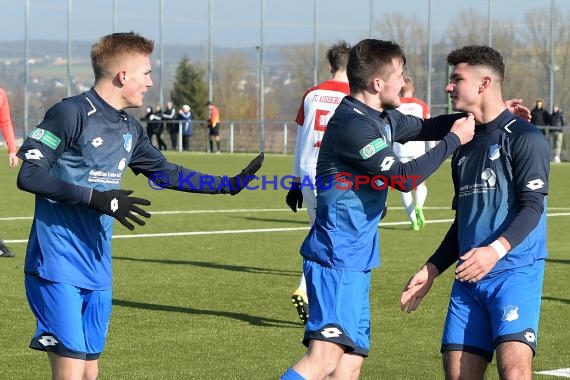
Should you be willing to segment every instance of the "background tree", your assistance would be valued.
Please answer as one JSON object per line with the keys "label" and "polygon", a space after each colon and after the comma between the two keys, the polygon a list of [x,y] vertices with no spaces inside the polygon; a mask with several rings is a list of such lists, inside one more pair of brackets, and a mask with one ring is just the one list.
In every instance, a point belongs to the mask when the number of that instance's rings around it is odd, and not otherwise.
{"label": "background tree", "polygon": [[[527,100],[527,103],[531,101],[528,94],[530,88],[534,88],[534,83],[531,83],[535,77],[529,69],[528,60],[528,51],[516,36],[514,23],[510,22],[493,22],[492,39],[491,43],[492,47],[501,53],[506,65],[506,71],[505,80],[503,86],[503,93],[506,98],[522,98]],[[460,12],[460,19],[463,20],[462,24],[451,24],[447,29],[447,40],[449,44],[449,50],[455,49],[468,45],[488,45],[487,24],[487,15],[476,9],[468,9]]]}
{"label": "background tree", "polygon": [[208,114],[205,105],[208,99],[208,95],[207,84],[205,80],[205,71],[202,67],[192,64],[188,57],[184,56],[181,60],[176,70],[175,79],[170,95],[172,100],[178,108],[185,104],[190,105],[194,119],[207,119]]}
{"label": "background tree", "polygon": [[[304,93],[314,85],[313,70],[313,44],[303,44],[299,45],[290,45],[282,48],[281,51],[285,61],[284,65],[285,69],[288,74],[285,80],[281,85],[279,91],[279,117],[283,120],[294,120],[297,114],[301,99]],[[318,48],[319,66],[317,76],[318,79],[317,83],[330,79],[331,75],[328,66],[328,62],[326,56],[326,51],[334,44],[319,44]]]}
{"label": "background tree", "polygon": [[[527,59],[524,63],[529,70],[528,74],[524,79],[531,82],[528,88],[532,90],[530,101],[540,97],[546,100],[546,109],[551,110],[553,104],[549,104],[548,96],[549,92],[550,50],[549,42],[550,36],[550,9],[545,7],[532,10],[527,13],[525,18],[526,26],[522,33],[522,37],[527,43],[528,48]],[[554,52],[555,57],[554,76],[554,103],[558,104],[563,109],[570,106],[569,92],[570,78],[570,44],[568,43],[570,35],[570,26],[562,20],[570,18],[570,12],[564,17],[556,7],[554,17]]]}
{"label": "background tree", "polygon": [[427,32],[426,27],[427,21],[420,20],[417,16],[400,13],[388,13],[384,14],[377,27],[377,35],[382,36],[381,39],[394,41],[402,47],[406,56],[406,61],[405,74],[409,75],[413,78],[416,91],[414,95],[425,100],[427,97]]}
{"label": "background tree", "polygon": [[[220,110],[222,120],[258,120],[258,97],[256,75],[253,62],[243,54],[238,52],[232,52],[222,59],[217,61],[215,69],[213,95],[213,103],[217,105]],[[271,96],[270,75],[265,74],[265,95],[264,99],[265,105],[265,119],[270,120],[275,118],[277,109],[275,97]]]}

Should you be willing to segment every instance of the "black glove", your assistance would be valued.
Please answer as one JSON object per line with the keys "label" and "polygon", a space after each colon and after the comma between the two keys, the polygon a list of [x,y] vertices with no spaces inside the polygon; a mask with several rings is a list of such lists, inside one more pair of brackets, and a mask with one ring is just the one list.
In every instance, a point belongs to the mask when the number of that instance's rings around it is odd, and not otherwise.
{"label": "black glove", "polygon": [[262,152],[247,165],[239,174],[234,177],[230,178],[230,189],[229,191],[230,195],[236,195],[254,179],[255,174],[261,167],[264,160],[264,153]]}
{"label": "black glove", "polygon": [[88,206],[90,208],[113,217],[130,230],[134,230],[134,226],[127,220],[127,218],[135,222],[140,225],[145,225],[144,221],[137,217],[137,214],[146,218],[150,218],[151,214],[137,206],[137,204],[148,206],[152,203],[148,199],[133,197],[128,196],[133,193],[133,190],[126,190],[116,189],[105,191],[100,191],[93,189]]}
{"label": "black glove", "polygon": [[287,194],[286,198],[286,202],[288,206],[293,210],[291,211],[297,212],[297,208],[302,208],[303,199],[303,195],[300,187],[300,183],[298,182],[293,182],[291,186],[291,188]]}

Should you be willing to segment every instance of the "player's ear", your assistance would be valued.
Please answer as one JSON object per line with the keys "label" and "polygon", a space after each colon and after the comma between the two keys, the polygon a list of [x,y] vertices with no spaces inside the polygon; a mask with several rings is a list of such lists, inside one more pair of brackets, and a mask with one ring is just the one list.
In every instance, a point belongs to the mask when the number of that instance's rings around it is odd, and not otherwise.
{"label": "player's ear", "polygon": [[384,82],[381,78],[377,77],[372,80],[372,86],[375,92],[380,92],[382,91],[384,86]]}
{"label": "player's ear", "polygon": [[481,80],[479,88],[479,92],[481,92],[487,88],[491,85],[492,81],[491,77],[487,76],[484,76]]}
{"label": "player's ear", "polygon": [[121,83],[123,85],[126,83],[127,79],[127,75],[126,70],[121,70],[117,75],[120,84]]}

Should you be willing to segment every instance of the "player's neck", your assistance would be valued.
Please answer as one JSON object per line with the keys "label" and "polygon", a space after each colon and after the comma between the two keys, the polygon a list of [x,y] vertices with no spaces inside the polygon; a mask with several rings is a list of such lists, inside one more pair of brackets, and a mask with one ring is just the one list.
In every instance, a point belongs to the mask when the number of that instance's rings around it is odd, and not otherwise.
{"label": "player's neck", "polygon": [[331,79],[335,81],[344,82],[348,83],[348,79],[345,69],[344,71],[340,71],[340,70],[336,72],[333,75]]}
{"label": "player's neck", "polygon": [[112,85],[108,85],[104,82],[99,82],[94,85],[94,89],[99,96],[108,104],[117,110],[121,110],[126,107],[121,97],[119,92],[116,91],[116,87]]}
{"label": "player's neck", "polygon": [[496,100],[482,103],[478,110],[473,112],[476,123],[485,124],[491,122],[497,118],[506,108],[505,104],[501,97]]}

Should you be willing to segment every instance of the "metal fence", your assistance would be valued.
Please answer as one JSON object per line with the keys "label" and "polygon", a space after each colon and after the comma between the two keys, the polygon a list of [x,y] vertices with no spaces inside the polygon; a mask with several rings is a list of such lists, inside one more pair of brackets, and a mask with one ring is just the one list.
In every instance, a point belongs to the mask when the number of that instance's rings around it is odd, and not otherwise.
{"label": "metal fence", "polygon": [[[260,151],[260,121],[223,121],[220,126],[220,137],[221,151],[229,153],[250,153]],[[264,129],[264,145],[262,150],[268,153],[285,154],[293,154],[296,140],[297,124],[292,121],[267,120],[263,123]],[[206,120],[193,120],[193,134],[190,138],[188,151],[201,152],[209,152],[209,132]],[[162,120],[165,126],[162,136],[169,150],[182,151],[181,125],[179,121],[170,121]],[[560,157],[561,161],[570,162],[570,126],[555,127],[547,126],[540,126],[549,142],[552,152],[554,132],[552,131],[561,129],[563,133],[563,142]],[[167,127],[169,123],[179,124],[179,131],[177,144],[173,149]],[[23,138],[17,129],[18,144],[22,143]],[[153,138],[152,143],[158,147],[157,141]],[[0,138],[0,146],[4,145],[4,141]],[[143,123],[145,129],[147,124]]]}
{"label": "metal fence", "polygon": [[[260,150],[260,135],[261,131],[259,121],[224,121],[219,125],[221,151],[230,153],[255,152]],[[284,121],[266,121],[263,123],[264,131],[264,145],[262,150],[268,153],[293,154],[296,137],[296,123]],[[209,133],[207,121],[203,120],[193,120],[193,134],[190,138],[188,151],[209,152]],[[169,149],[182,151],[182,124],[178,121],[163,121],[165,126],[162,137]],[[177,146],[173,148],[170,140],[168,124],[178,124],[179,126]],[[154,138],[152,141],[155,146],[159,146]]]}
{"label": "metal fence", "polygon": [[[227,121],[221,123],[220,134],[221,150],[228,153],[255,152],[260,151],[260,121]],[[295,145],[297,126],[296,122],[278,121],[264,121],[264,134],[265,144],[262,150],[268,153],[293,154]],[[194,133],[190,140],[190,151],[209,152],[209,138],[207,122],[200,120],[193,122],[194,128]],[[560,157],[561,161],[570,161],[570,126],[557,127],[545,126],[540,127],[548,141],[552,152],[554,135],[553,131],[561,129],[563,133],[563,142]],[[163,138],[171,150],[172,148],[168,137],[168,132],[163,132]],[[178,146],[175,150],[182,151],[181,134],[179,130]],[[166,123],[178,123],[178,121],[162,121]],[[165,131],[169,129],[165,127]]]}

